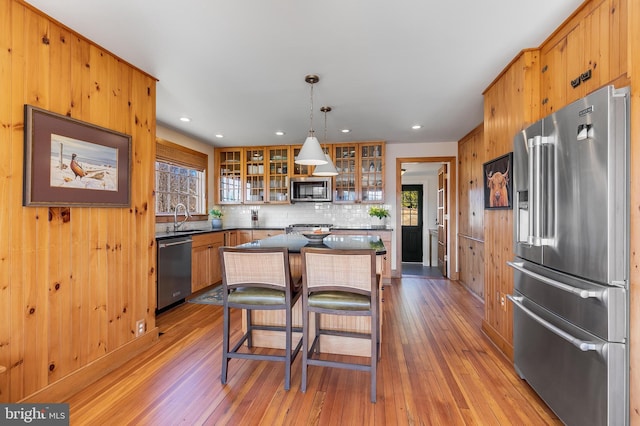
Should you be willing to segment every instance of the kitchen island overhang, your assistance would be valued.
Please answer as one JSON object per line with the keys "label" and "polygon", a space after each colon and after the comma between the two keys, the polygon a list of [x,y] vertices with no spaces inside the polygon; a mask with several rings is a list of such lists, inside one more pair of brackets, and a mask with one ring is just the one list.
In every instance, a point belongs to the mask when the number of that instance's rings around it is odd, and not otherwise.
{"label": "kitchen island overhang", "polygon": [[[292,279],[297,280],[301,278],[302,272],[302,258],[300,251],[304,246],[308,247],[344,250],[369,250],[374,249],[376,253],[376,268],[379,275],[382,270],[383,255],[386,255],[386,248],[379,237],[367,235],[330,235],[324,238],[321,243],[311,241],[302,235],[298,234],[283,234],[243,244],[236,246],[242,248],[275,248],[286,247],[289,251],[289,260]],[[321,352],[345,355],[350,355],[370,357],[370,342],[362,339],[337,336],[321,335],[320,348]],[[321,328],[362,333],[370,333],[371,319],[367,317],[351,317],[325,314],[321,316]],[[265,330],[254,330],[253,337],[253,346],[281,349],[285,349],[285,341],[282,333]],[[284,325],[284,312],[278,310],[252,311],[252,321],[257,324],[266,325]],[[301,300],[293,307],[293,327],[302,327],[302,305]],[[379,297],[380,329],[378,338],[382,341],[382,297]],[[315,317],[311,314],[309,328],[312,340],[315,336]],[[242,319],[243,333],[248,329],[244,313]],[[382,280],[378,280],[380,296],[382,289]],[[300,337],[300,333],[293,333],[294,340]]]}

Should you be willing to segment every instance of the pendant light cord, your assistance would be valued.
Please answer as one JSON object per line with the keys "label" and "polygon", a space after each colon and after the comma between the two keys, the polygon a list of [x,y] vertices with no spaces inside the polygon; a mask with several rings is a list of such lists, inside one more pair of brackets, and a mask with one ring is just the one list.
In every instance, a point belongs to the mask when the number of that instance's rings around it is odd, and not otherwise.
{"label": "pendant light cord", "polygon": [[309,132],[310,136],[314,136],[313,121],[313,88],[314,84],[310,82],[311,87],[310,92],[310,106],[311,104],[310,113],[310,128]]}

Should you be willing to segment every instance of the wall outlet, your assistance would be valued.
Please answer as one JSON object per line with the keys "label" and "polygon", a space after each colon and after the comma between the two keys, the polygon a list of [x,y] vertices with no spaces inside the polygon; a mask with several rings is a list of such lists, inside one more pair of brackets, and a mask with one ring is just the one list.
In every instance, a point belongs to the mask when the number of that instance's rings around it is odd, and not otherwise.
{"label": "wall outlet", "polygon": [[144,334],[146,330],[146,324],[145,320],[140,320],[136,322],[136,337],[138,337]]}
{"label": "wall outlet", "polygon": [[506,298],[506,295],[502,293],[500,293],[500,304],[504,312],[505,311],[507,310]]}

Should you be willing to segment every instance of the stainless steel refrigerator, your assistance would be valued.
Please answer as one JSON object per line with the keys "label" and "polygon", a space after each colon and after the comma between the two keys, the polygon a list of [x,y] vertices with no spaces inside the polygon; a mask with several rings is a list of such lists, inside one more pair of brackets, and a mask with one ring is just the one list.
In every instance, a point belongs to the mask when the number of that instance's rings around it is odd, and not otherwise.
{"label": "stainless steel refrigerator", "polygon": [[514,306],[513,340],[515,368],[564,423],[571,425],[623,425],[629,423],[629,307],[628,296],[629,272],[629,90],[607,86],[535,123],[514,137],[514,249],[516,258],[508,264],[514,268],[514,291],[510,298]]}

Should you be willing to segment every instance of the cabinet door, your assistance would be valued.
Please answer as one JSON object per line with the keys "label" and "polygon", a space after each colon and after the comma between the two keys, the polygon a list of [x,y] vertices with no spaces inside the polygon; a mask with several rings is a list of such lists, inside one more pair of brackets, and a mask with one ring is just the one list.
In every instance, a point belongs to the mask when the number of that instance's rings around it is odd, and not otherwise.
{"label": "cabinet door", "polygon": [[258,230],[256,229],[252,231],[252,241],[264,239],[273,236],[279,235],[284,233],[284,231],[282,230]]}
{"label": "cabinet door", "polygon": [[[470,196],[472,181],[472,139],[465,139],[458,142],[458,161],[459,181],[458,186],[459,190],[458,199],[458,206],[459,210],[458,217],[458,232],[462,235],[471,235],[470,204]],[[460,258],[460,263],[463,261]]]}
{"label": "cabinet door", "polygon": [[242,149],[225,149],[223,150],[217,150],[218,165],[216,171],[216,180],[218,184],[217,199],[217,204],[240,204],[242,201],[242,168],[243,156]]}
{"label": "cabinet door", "polygon": [[208,257],[209,265],[209,285],[214,284],[221,282],[222,278],[222,273],[221,262],[219,253],[219,249],[224,243],[224,236],[220,235],[209,247],[209,259]]}
{"label": "cabinet door", "polygon": [[208,245],[202,245],[192,247],[192,292],[195,292],[209,285],[209,278],[210,274],[209,269],[209,249]]}
{"label": "cabinet door", "polygon": [[291,146],[292,154],[292,159],[293,163],[291,166],[291,177],[306,177],[311,176],[312,167],[305,165],[296,164],[295,159],[298,155],[301,149],[301,145]]}
{"label": "cabinet door", "polygon": [[585,96],[586,95],[606,84],[613,78],[610,67],[610,57],[617,54],[610,49],[610,41],[609,0],[604,1],[588,15],[584,19],[582,25],[584,29],[584,39],[585,59],[583,72],[591,72],[591,77],[583,82]]}
{"label": "cabinet door", "polygon": [[265,167],[265,148],[259,147],[245,149],[245,164],[244,201],[248,204],[254,204],[263,203],[265,200],[265,178],[266,174]]}
{"label": "cabinet door", "polygon": [[336,144],[334,147],[334,156],[336,168],[339,174],[335,177],[334,184],[334,193],[333,202],[355,202],[359,201],[358,172],[357,174],[358,158],[358,148],[356,144]]}
{"label": "cabinet door", "polygon": [[272,203],[289,204],[289,179],[288,175],[289,167],[289,147],[269,147],[267,150],[268,165],[267,176],[268,191],[267,202]]}
{"label": "cabinet door", "polygon": [[226,232],[225,233],[225,244],[226,246],[230,246],[232,247],[238,245],[238,238],[237,231],[228,231]]}
{"label": "cabinet door", "polygon": [[562,39],[548,51],[541,55],[542,77],[542,99],[541,103],[542,111],[542,116],[548,115],[558,110],[566,104],[566,93],[569,87],[567,83],[568,74],[567,71],[566,56],[567,40],[566,37]]}
{"label": "cabinet door", "polygon": [[244,244],[252,241],[253,240],[252,235],[252,231],[250,230],[238,230],[237,233],[237,241],[238,245],[240,244]]}
{"label": "cabinet door", "polygon": [[379,143],[364,144],[359,144],[360,199],[364,203],[384,203],[384,145]]}

